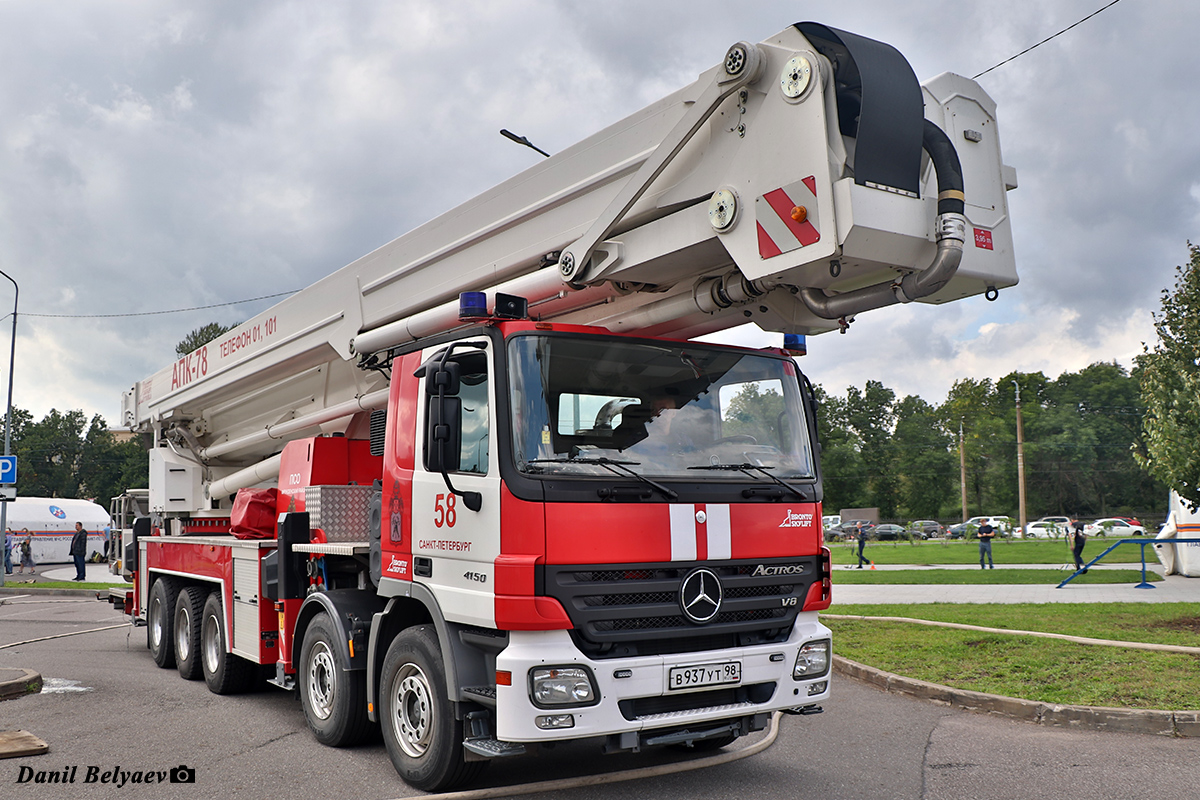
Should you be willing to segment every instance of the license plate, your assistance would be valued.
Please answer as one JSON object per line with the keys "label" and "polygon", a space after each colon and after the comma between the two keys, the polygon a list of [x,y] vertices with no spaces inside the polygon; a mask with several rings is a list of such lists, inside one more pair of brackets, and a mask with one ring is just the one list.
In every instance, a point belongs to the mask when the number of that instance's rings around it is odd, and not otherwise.
{"label": "license plate", "polygon": [[717,685],[741,683],[741,662],[725,662],[723,663],[709,664],[685,667],[677,667],[669,669],[669,690],[676,690]]}

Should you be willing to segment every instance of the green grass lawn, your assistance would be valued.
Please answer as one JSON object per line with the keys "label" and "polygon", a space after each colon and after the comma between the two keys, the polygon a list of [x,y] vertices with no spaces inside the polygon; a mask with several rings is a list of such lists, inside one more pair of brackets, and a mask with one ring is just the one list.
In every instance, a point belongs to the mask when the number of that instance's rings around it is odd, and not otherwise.
{"label": "green grass lawn", "polygon": [[[979,563],[979,547],[977,541],[942,540],[922,542],[868,542],[863,555],[878,564],[950,565]],[[996,540],[993,544],[993,559],[998,564],[1045,564],[1061,565],[1073,562],[1070,550],[1062,540]],[[1108,554],[1101,563],[1140,563],[1141,547],[1128,543]],[[857,564],[857,543],[829,543],[834,564]],[[1089,539],[1084,551],[1085,562],[1097,556],[1118,539]],[[1147,563],[1158,562],[1151,549],[1147,548]]]}
{"label": "green grass lawn", "polygon": [[[1172,709],[1200,709],[1200,658],[1191,655],[1151,652],[1071,643],[1024,636],[944,629],[895,622],[822,619],[834,631],[834,650],[838,655],[894,673],[953,687],[1046,702],[1114,707]],[[1131,604],[1022,604],[995,606],[973,604],[849,605],[831,607],[830,614],[908,617],[993,627],[1050,632],[1104,639],[1197,646],[1200,642],[1200,604],[1195,603]]]}
{"label": "green grass lawn", "polygon": [[1082,604],[1053,603],[1049,604],[850,604],[836,605],[829,610],[830,614],[904,617],[1009,629],[1031,630],[1103,639],[1194,646],[1200,646],[1200,603],[1104,603]]}
{"label": "green grass lawn", "polygon": [[[1057,585],[1072,574],[1074,570],[1042,569],[1005,569],[1001,567],[993,569],[873,570],[865,568],[861,570],[841,568],[832,572],[833,585],[868,584],[955,585]],[[1090,584],[1136,584],[1141,582],[1141,570],[1092,570],[1073,579],[1071,585]],[[1147,582],[1161,581],[1162,577],[1148,570],[1146,574]]]}

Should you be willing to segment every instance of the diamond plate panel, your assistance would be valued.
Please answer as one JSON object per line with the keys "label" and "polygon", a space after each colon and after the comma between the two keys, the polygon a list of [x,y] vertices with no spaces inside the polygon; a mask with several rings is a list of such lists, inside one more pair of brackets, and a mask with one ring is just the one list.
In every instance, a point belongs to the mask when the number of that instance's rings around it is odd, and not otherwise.
{"label": "diamond plate panel", "polygon": [[323,529],[328,542],[361,542],[370,540],[370,525],[369,512],[371,495],[376,490],[368,486],[325,485],[305,487],[305,508],[310,516],[310,527]]}

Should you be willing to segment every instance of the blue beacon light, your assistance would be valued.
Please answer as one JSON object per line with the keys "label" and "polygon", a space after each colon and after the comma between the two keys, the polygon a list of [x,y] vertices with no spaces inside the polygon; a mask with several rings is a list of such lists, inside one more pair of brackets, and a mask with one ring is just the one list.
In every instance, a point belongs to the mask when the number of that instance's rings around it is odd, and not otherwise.
{"label": "blue beacon light", "polygon": [[459,303],[459,319],[462,320],[479,318],[488,316],[487,309],[487,301],[485,292],[464,292],[460,294]]}

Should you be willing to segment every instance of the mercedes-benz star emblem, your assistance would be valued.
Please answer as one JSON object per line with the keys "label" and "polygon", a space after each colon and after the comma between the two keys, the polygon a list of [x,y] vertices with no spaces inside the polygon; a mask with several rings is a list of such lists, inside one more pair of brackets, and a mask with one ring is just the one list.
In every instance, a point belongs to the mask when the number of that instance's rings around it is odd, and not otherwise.
{"label": "mercedes-benz star emblem", "polygon": [[723,591],[719,580],[715,573],[705,568],[698,568],[685,577],[680,590],[680,602],[684,615],[693,622],[701,624],[709,622],[716,617],[723,599]]}

